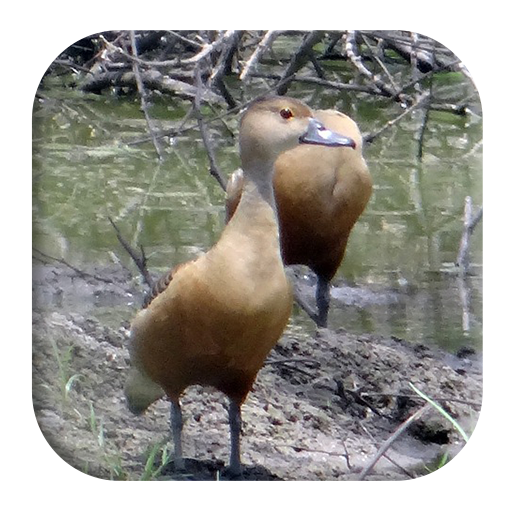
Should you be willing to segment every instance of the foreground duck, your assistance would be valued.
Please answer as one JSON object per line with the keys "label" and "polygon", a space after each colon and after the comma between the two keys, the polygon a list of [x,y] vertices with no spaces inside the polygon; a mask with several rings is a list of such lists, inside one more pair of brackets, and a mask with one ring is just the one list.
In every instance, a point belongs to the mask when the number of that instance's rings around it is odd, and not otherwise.
{"label": "foreground duck", "polygon": [[275,162],[281,153],[301,144],[355,147],[352,139],[330,131],[312,116],[312,111],[301,101],[283,97],[272,97],[253,102],[242,116],[239,137],[240,154],[245,183],[237,209],[216,245],[197,259],[179,266],[160,283],[147,305],[136,316],[131,326],[130,343],[131,368],[125,388],[128,405],[134,413],[142,413],[151,403],[166,394],[171,403],[171,423],[175,452],[175,469],[184,469],[181,443],[182,423],[180,396],[188,386],[196,384],[215,387],[229,397],[229,419],[231,438],[230,470],[235,476],[241,473],[240,447],[241,406],[268,354],[280,337],[289,319],[292,305],[292,293],[285,274],[280,252],[279,235],[272,181]]}
{"label": "foreground duck", "polygon": [[[282,255],[285,265],[298,264],[307,265],[317,276],[317,289],[316,294],[317,312],[308,312],[319,326],[326,327],[330,300],[330,284],[343,259],[351,230],[366,206],[372,193],[372,180],[362,153],[362,136],[356,123],[349,117],[335,110],[318,110],[313,115],[327,128],[350,137],[355,143],[355,147],[330,147],[302,145],[286,152],[277,159],[273,182],[280,226]],[[226,210],[227,219],[231,218],[237,208],[244,184],[244,172],[240,169],[231,176],[227,189]]]}

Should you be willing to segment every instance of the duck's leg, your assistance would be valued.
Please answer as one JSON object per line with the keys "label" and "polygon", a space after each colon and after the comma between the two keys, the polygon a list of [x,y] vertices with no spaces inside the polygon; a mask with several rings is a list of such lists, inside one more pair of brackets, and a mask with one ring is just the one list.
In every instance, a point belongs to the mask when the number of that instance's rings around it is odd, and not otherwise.
{"label": "duck's leg", "polygon": [[310,305],[308,300],[304,297],[302,292],[298,283],[298,274],[293,272],[289,274],[294,286],[294,297],[295,301],[314,322],[319,327],[327,327],[327,320],[330,302],[330,282],[324,278],[317,275],[316,300],[316,308]]}
{"label": "duck's leg", "polygon": [[229,420],[231,439],[230,468],[229,469],[231,474],[235,476],[240,475],[242,471],[241,469],[240,448],[240,442],[242,422],[241,417],[241,407],[239,403],[230,399],[229,408]]}
{"label": "duck's leg", "polygon": [[330,303],[330,282],[322,276],[316,276],[318,277],[316,293],[317,310],[318,310],[316,322],[319,327],[327,327],[327,322]]}
{"label": "duck's leg", "polygon": [[183,422],[182,421],[182,414],[180,405],[179,400],[173,401],[171,403],[171,425],[174,447],[174,465],[176,470],[184,470],[184,463],[182,453],[182,443],[181,439]]}

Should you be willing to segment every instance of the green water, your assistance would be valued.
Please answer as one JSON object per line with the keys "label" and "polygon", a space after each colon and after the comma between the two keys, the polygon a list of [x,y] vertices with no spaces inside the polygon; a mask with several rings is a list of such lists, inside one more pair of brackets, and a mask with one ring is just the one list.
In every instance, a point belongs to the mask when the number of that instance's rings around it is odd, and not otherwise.
{"label": "green water", "polygon": [[[365,147],[365,155],[374,180],[374,193],[366,210],[353,232],[344,261],[334,284],[330,326],[358,333],[370,332],[396,336],[415,342],[432,343],[453,351],[463,346],[481,347],[482,330],[482,224],[477,227],[471,239],[470,271],[464,279],[459,278],[454,266],[461,236],[464,198],[470,194],[475,205],[482,205],[482,128],[480,115],[460,117],[451,114],[432,112],[426,129],[423,160],[416,158],[421,116],[417,111]],[[111,216],[132,244],[144,244],[150,269],[162,271],[206,251],[218,238],[224,224],[223,191],[208,173],[208,162],[198,130],[191,130],[173,140],[165,140],[165,160],[160,164],[151,143],[126,144],[147,135],[146,126],[136,98],[86,95],[63,89],[49,79],[41,90],[45,100],[36,100],[34,111],[34,242],[39,249],[79,267],[91,264],[112,264],[112,252],[130,266],[106,217]],[[336,107],[355,118],[364,133],[373,132],[402,111],[400,106],[387,100],[304,87],[290,90],[289,95],[305,98],[316,108]],[[232,115],[209,126],[219,166],[227,175],[239,165],[236,146],[237,116]],[[179,100],[158,100],[151,111],[160,129],[178,126],[189,105]],[[449,77],[437,87],[448,98],[455,91],[461,97],[470,92],[470,84]],[[297,332],[313,332],[312,322],[296,310],[289,327]]]}

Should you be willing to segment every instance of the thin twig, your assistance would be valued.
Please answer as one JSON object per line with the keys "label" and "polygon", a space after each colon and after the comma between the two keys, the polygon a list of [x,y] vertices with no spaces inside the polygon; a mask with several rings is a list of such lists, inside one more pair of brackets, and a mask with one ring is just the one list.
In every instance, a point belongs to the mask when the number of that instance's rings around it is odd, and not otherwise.
{"label": "thin twig", "polygon": [[[380,39],[386,42],[391,47],[390,43],[394,44],[401,43],[410,47],[411,45],[412,36],[395,31],[377,31],[379,30],[367,31],[363,30],[358,32],[360,32],[374,39]],[[414,47],[418,50],[423,50],[424,52],[428,52],[432,50],[432,41],[430,38],[423,36],[419,36],[422,38],[415,37]],[[453,54],[446,48],[439,44],[437,46],[438,50],[442,50],[449,56],[453,57]],[[460,62],[458,58],[456,62]]]}
{"label": "thin twig", "polygon": [[55,59],[52,64],[55,64],[71,68],[75,70],[81,71],[88,74],[92,74],[91,70],[83,66],[77,64],[72,61],[71,59],[67,60],[59,59]]}
{"label": "thin twig", "polygon": [[473,232],[477,224],[479,223],[483,216],[483,208],[480,208],[473,217],[473,209],[471,196],[466,196],[464,210],[464,219],[463,230],[459,246],[459,250],[456,262],[456,264],[460,269],[462,273],[466,273],[469,265],[469,260],[468,256],[470,243],[470,236]]}
{"label": "thin twig", "polygon": [[278,30],[268,30],[258,44],[256,48],[249,58],[246,62],[240,74],[240,79],[243,83],[250,77],[253,69],[258,63],[261,57],[267,50],[271,46],[273,42],[282,32]]}
{"label": "thin twig", "polygon": [[347,31],[345,38],[345,51],[348,58],[360,74],[370,81],[375,88],[383,92],[387,96],[395,98],[395,97],[401,102],[408,104],[409,102],[405,95],[398,93],[378,76],[373,73],[363,64],[362,59],[358,52],[356,40],[356,31]]}
{"label": "thin twig", "polygon": [[154,282],[152,278],[147,269],[147,259],[144,250],[142,246],[140,246],[141,255],[139,256],[126,240],[125,240],[116,224],[115,224],[113,220],[109,215],[108,219],[115,231],[118,239],[121,244],[126,251],[132,259],[139,270],[145,282],[151,290],[154,286]]}
{"label": "thin twig", "polygon": [[[299,83],[312,84],[327,88],[349,92],[359,92],[382,96],[383,92],[370,87],[356,84],[339,82],[320,78],[312,76],[303,76],[291,75],[287,80]],[[252,72],[251,76],[257,78],[261,78],[269,80],[276,80],[280,82],[274,87],[278,87],[282,85],[281,81],[282,77],[277,74]]]}
{"label": "thin twig", "polygon": [[391,74],[380,58],[377,54],[367,37],[363,34],[361,34],[362,37],[367,46],[371,50],[373,60],[375,61],[382,70],[388,79],[392,87],[395,92],[395,95],[398,95],[400,91],[399,90]]}
{"label": "thin twig", "polygon": [[282,359],[271,359],[266,361],[265,364],[270,364],[275,365],[293,363],[308,363],[317,365],[321,365],[320,364],[317,360],[309,358],[284,358]]}
{"label": "thin twig", "polygon": [[135,53],[130,54],[122,48],[113,44],[113,43],[108,41],[104,36],[100,34],[99,38],[107,48],[113,52],[122,55],[131,62],[134,62],[145,67],[151,68],[154,67],[174,67],[179,63],[178,59],[175,59],[163,61],[149,61],[141,58]]}
{"label": "thin twig", "polygon": [[[481,402],[470,401],[456,398],[441,396],[435,396],[431,398],[438,401],[450,402],[477,407],[481,406]],[[417,395],[398,393],[399,394],[391,393],[380,393],[364,392],[360,394],[370,398],[379,397],[383,397],[406,398],[417,398]]]}
{"label": "thin twig", "polygon": [[395,118],[389,121],[378,130],[370,134],[364,134],[363,138],[365,142],[370,143],[383,133],[386,130],[390,128],[400,121],[404,117],[416,109],[422,106],[424,102],[428,100],[430,96],[427,91],[420,96],[416,102],[405,110],[399,115]]}
{"label": "thin twig", "polygon": [[322,39],[323,33],[319,31],[312,31],[304,37],[303,41],[296,52],[293,55],[288,66],[281,77],[281,82],[277,88],[277,94],[280,95],[286,94],[289,87],[290,83],[287,79],[292,76],[306,63],[312,47]]}
{"label": "thin twig", "polygon": [[348,455],[343,441],[345,453],[335,452],[325,450],[310,448],[303,447],[295,445],[285,444],[274,444],[275,447],[288,448],[292,449],[298,452],[317,453],[325,454],[330,456],[337,457],[342,457],[346,459],[347,463],[347,467],[350,471],[351,467],[348,459]]}
{"label": "thin twig", "polygon": [[470,234],[472,234],[476,226],[481,220],[483,217],[483,207],[480,207],[477,212],[473,217],[472,221],[470,222],[469,229]]}
{"label": "thin twig", "polygon": [[218,86],[218,83],[223,80],[225,76],[230,70],[230,66],[236,49],[243,35],[243,31],[238,30],[236,31],[231,31],[228,37],[224,39],[221,53],[212,72],[208,83],[214,86]]}
{"label": "thin twig", "polygon": [[209,168],[209,172],[217,181],[225,192],[226,190],[226,180],[219,169],[217,165],[214,152],[210,140],[205,123],[204,123],[200,109],[202,97],[202,93],[204,85],[202,81],[200,68],[199,64],[196,68],[196,75],[195,79],[197,92],[193,104],[195,113],[210,165]]}
{"label": "thin twig", "polygon": [[409,426],[417,420],[427,410],[432,406],[427,403],[419,409],[403,422],[383,444],[374,456],[363,470],[359,476],[359,480],[364,480],[372,470],[376,464],[385,453],[391,446],[405,431]]}
{"label": "thin twig", "polygon": [[445,70],[451,67],[458,62],[460,62],[458,58],[454,60],[449,62],[444,65],[430,71],[410,80],[410,81],[404,84],[399,92],[403,92],[412,87],[414,87],[419,83],[425,80],[429,79],[435,74]]}
{"label": "thin twig", "polygon": [[[383,457],[391,463],[396,467],[402,471],[410,478],[414,478],[414,475],[412,474],[405,468],[398,463],[388,455],[383,453]],[[359,427],[366,433],[373,443],[375,447],[379,446],[375,438],[362,422],[359,422]]]}
{"label": "thin twig", "polygon": [[[132,64],[132,68],[135,76],[137,87],[139,93],[142,111],[143,111],[150,136],[160,161],[163,161],[163,154],[158,137],[156,137],[152,119],[149,114],[149,106],[146,99],[147,96],[141,76],[138,63],[134,61]],[[130,30],[131,46],[133,55],[137,58],[137,43],[134,30]]]}
{"label": "thin twig", "polygon": [[[430,116],[431,106],[433,94],[433,74],[429,81],[429,91],[427,99],[425,102],[425,107],[423,113],[423,117],[421,125],[418,139],[418,143],[417,158],[421,161],[423,157],[424,151],[423,152],[424,145],[424,141],[426,130],[427,124]],[[420,87],[419,84],[418,82],[418,87]]]}
{"label": "thin twig", "polygon": [[345,440],[341,441],[344,448],[344,454],[342,455],[345,459],[346,460],[347,468],[350,471],[352,471],[352,466],[350,462],[350,458],[349,455],[345,442]]}
{"label": "thin twig", "polygon": [[231,72],[231,67],[235,52],[244,33],[245,32],[239,30],[230,32],[229,37],[225,38],[220,55],[214,68],[211,73],[208,83],[209,88],[213,87],[217,88],[225,100],[229,108],[236,107],[237,103],[227,87],[224,79],[227,74]]}
{"label": "thin twig", "polygon": [[197,48],[201,48],[202,46],[200,43],[184,36],[177,31],[175,31],[169,30],[169,33],[186,43],[196,47]]}
{"label": "thin twig", "polygon": [[201,51],[191,58],[185,59],[180,62],[183,64],[195,64],[204,59],[209,55],[227,40],[233,36],[234,31],[228,31],[220,31],[219,35],[215,41],[211,43],[207,44],[202,47]]}
{"label": "thin twig", "polygon": [[[209,119],[208,124],[219,120],[223,120],[224,118],[240,111],[246,107],[253,101],[261,97],[267,96],[272,91],[279,86],[282,82],[279,83],[258,95],[243,103],[237,105]],[[175,137],[183,134],[189,131],[196,130],[200,128],[199,122],[185,127],[181,126],[185,123],[182,122],[179,128],[175,128],[161,132],[157,135],[159,138],[168,137]],[[147,137],[142,137],[128,141],[123,141],[124,144],[129,145],[135,145],[147,142],[151,139]],[[194,90],[194,99],[197,93],[197,89],[195,86],[191,86]],[[286,81],[290,81],[294,80],[294,76],[286,78]],[[208,99],[212,93],[211,91],[208,91]],[[280,80],[280,76],[276,76],[275,79]]]}
{"label": "thin twig", "polygon": [[[89,277],[102,282],[108,283],[110,284],[114,282],[114,281],[108,278],[104,278],[100,276],[94,275],[84,271],[72,265],[63,259],[61,258],[54,257],[43,252],[36,248],[32,249],[41,256],[49,260],[57,262],[69,268],[75,272],[82,278]],[[39,260],[45,263],[47,263],[43,261]]]}

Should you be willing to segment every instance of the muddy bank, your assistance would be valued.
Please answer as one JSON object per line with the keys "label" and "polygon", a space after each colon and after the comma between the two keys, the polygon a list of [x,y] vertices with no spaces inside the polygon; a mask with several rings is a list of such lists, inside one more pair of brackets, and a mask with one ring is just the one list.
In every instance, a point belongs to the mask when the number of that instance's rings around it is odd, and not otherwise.
{"label": "muddy bank", "polygon": [[[310,480],[357,479],[379,448],[401,423],[425,403],[409,388],[409,382],[437,401],[471,434],[478,417],[482,391],[481,362],[475,354],[464,352],[456,356],[408,341],[371,334],[356,336],[347,332],[324,329],[309,337],[289,329],[271,354],[243,408],[242,460],[245,465],[244,480]],[[93,476],[120,479],[206,479],[229,478],[224,469],[229,453],[229,433],[225,398],[215,390],[191,387],[182,398],[184,419],[183,446],[187,467],[186,473],[174,473],[172,462],[160,468],[161,459],[173,451],[168,442],[168,404],[163,400],[157,403],[142,417],[135,417],[126,409],[122,391],[128,363],[126,344],[130,317],[140,303],[141,291],[135,280],[121,267],[87,269],[87,275],[78,275],[74,270],[57,265],[38,265],[34,268],[33,361],[34,406],[41,430],[50,444],[69,464]],[[435,468],[436,459],[445,454],[454,455],[464,446],[460,434],[432,408],[400,437],[377,463],[368,478],[397,480],[415,477]],[[106,321],[105,309],[113,313]]]}

